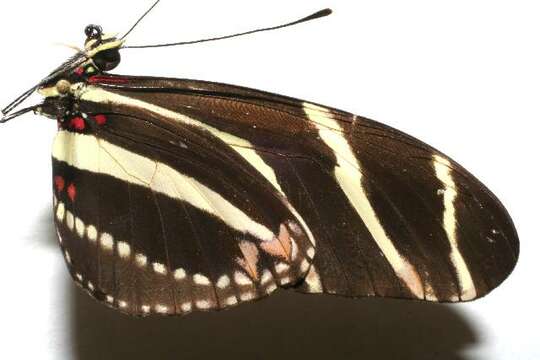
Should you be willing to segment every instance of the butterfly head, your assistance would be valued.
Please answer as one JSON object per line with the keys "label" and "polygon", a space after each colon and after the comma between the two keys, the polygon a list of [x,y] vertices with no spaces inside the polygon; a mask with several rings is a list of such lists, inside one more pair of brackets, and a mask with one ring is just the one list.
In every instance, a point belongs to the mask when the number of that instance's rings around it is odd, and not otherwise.
{"label": "butterfly head", "polygon": [[104,34],[100,25],[89,24],[85,29],[86,40],[84,52],[89,59],[89,63],[94,66],[97,71],[102,72],[110,71],[117,67],[121,60],[120,51],[123,41],[117,39],[116,34]]}
{"label": "butterfly head", "polygon": [[117,39],[116,34],[109,34],[103,33],[101,26],[92,24],[85,27],[84,32],[86,36],[83,49],[78,50],[76,54],[55,70],[38,85],[37,89],[43,96],[48,97],[52,95],[65,94],[69,91],[67,84],[74,84],[85,80],[92,76],[112,70],[118,66],[121,60],[120,51],[124,41]]}
{"label": "butterfly head", "polygon": [[120,51],[124,41],[117,38],[116,34],[105,34],[100,26],[91,24],[85,27],[84,31],[86,38],[83,49],[78,50],[76,54],[62,65],[56,69],[36,87],[37,92],[45,98],[43,102],[31,110],[41,115],[58,120],[60,125],[71,120],[71,118],[79,118],[75,100],[85,85],[91,82],[91,78],[112,70],[117,67],[121,60]]}

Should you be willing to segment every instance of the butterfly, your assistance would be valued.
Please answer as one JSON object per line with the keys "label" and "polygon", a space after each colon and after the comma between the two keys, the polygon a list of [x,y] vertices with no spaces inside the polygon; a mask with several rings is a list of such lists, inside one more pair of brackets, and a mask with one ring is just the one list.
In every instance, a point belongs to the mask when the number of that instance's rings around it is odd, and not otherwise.
{"label": "butterfly", "polygon": [[[85,47],[3,110],[2,123],[30,111],[56,120],[59,125],[52,152],[54,215],[58,241],[73,281],[98,301],[129,315],[184,315],[192,312],[224,309],[267,297],[281,287],[304,293],[323,293],[354,297],[386,297],[441,302],[469,301],[484,296],[506,279],[518,260],[519,240],[511,219],[500,201],[476,178],[444,154],[409,135],[369,119],[315,103],[238,86],[195,80],[111,74],[121,61],[121,49],[180,45],[184,43],[126,47],[125,38],[159,1],[152,6],[122,38],[104,33],[98,25],[87,25]],[[285,27],[329,15],[331,10],[324,10],[292,23],[228,36],[186,43],[211,41]],[[17,111],[17,107],[36,90],[44,97],[43,103]]]}

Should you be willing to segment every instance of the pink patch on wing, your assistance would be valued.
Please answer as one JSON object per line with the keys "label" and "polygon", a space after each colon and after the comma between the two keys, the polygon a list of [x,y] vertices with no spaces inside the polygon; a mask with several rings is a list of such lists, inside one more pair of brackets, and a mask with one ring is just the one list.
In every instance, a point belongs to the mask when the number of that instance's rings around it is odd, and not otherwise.
{"label": "pink patch on wing", "polygon": [[72,183],[68,186],[67,191],[68,195],[72,202],[74,202],[76,197],[77,191],[75,185]]}
{"label": "pink patch on wing", "polygon": [[54,179],[55,186],[58,192],[64,191],[63,190],[65,186],[65,181],[63,177],[59,176],[55,176]]}
{"label": "pink patch on wing", "polygon": [[83,67],[79,67],[75,69],[74,72],[76,75],[80,76],[84,74],[84,69]]}
{"label": "pink patch on wing", "polygon": [[289,232],[287,228],[284,224],[280,224],[280,232],[278,237],[274,237],[271,241],[265,241],[260,244],[261,248],[266,252],[271,255],[280,257],[287,261],[291,261],[292,240],[290,236]]}
{"label": "pink patch on wing", "polygon": [[259,259],[259,253],[256,245],[250,242],[246,241],[242,241],[239,246],[244,258],[237,258],[236,260],[239,265],[248,273],[253,280],[258,281],[259,279],[259,275],[257,266]]}

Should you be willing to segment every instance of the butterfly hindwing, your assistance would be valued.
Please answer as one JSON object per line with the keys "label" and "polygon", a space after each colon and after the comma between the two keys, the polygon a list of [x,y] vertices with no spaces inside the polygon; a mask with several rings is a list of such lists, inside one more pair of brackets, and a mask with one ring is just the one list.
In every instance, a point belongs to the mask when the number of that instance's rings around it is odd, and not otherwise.
{"label": "butterfly hindwing", "polygon": [[[77,131],[62,129],[57,136],[53,153],[54,177],[76,189],[76,196],[65,187],[55,187],[57,226],[62,245],[74,279],[97,298],[130,314],[143,315],[148,313],[181,314],[197,310],[219,309],[268,295],[279,286],[292,286],[302,280],[311,265],[314,248],[290,205],[281,197],[268,190],[265,183],[245,171],[246,162],[224,144],[207,145],[208,139],[194,134],[197,130],[187,130],[191,137],[184,139],[181,128],[166,129],[126,114],[102,113],[92,119],[107,119],[95,127]],[[253,199],[244,194],[257,194]]]}

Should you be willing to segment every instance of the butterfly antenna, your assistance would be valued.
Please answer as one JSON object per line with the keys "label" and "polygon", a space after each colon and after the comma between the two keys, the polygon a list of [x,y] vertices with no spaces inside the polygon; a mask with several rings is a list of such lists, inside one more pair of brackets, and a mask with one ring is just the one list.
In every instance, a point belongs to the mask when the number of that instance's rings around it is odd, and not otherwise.
{"label": "butterfly antenna", "polygon": [[206,42],[215,41],[233,38],[252,34],[256,33],[280,29],[288,27],[327,16],[332,14],[332,10],[327,8],[328,9],[321,10],[313,14],[298,20],[288,23],[281,25],[270,27],[258,29],[240,33],[224,36],[204,39],[191,41],[170,43],[151,45],[123,46],[123,49],[130,48],[153,48],[186,45],[201,43]]}
{"label": "butterfly antenna", "polygon": [[142,15],[128,31],[122,36],[121,40],[127,37],[138,25],[157,5],[161,0],[157,0],[146,12]]}

